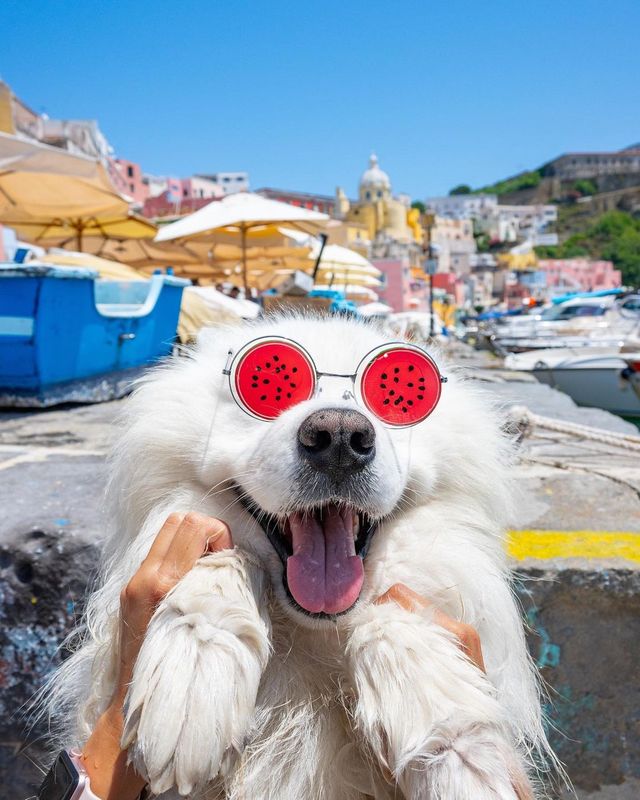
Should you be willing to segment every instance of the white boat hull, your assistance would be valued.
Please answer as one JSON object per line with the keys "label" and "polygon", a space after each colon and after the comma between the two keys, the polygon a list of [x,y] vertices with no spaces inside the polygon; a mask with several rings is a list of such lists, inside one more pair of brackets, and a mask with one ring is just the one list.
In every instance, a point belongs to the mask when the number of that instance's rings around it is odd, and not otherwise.
{"label": "white boat hull", "polygon": [[612,359],[613,363],[609,365],[584,367],[576,366],[536,367],[532,370],[537,380],[561,391],[570,396],[579,405],[603,409],[622,416],[631,417],[640,417],[640,397],[633,385],[634,377],[626,378],[622,375],[627,364],[621,359]]}

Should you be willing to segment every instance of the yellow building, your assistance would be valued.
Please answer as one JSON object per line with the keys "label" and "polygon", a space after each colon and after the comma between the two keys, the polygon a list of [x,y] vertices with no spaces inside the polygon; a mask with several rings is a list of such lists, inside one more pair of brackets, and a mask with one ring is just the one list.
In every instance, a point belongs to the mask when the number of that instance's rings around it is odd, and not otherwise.
{"label": "yellow building", "polygon": [[419,223],[419,213],[392,197],[389,175],[379,167],[377,156],[372,154],[369,161],[369,167],[362,175],[359,185],[359,198],[357,203],[350,204],[342,189],[338,189],[336,195],[336,210],[342,217],[346,223],[358,223],[365,226],[370,241],[381,235],[402,242],[422,241],[422,229]]}

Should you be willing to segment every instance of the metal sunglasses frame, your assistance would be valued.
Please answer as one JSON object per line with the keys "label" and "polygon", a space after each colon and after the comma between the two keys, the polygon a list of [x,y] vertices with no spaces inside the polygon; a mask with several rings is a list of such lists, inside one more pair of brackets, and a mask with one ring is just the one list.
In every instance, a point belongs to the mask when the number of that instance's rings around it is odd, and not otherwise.
{"label": "metal sunglasses frame", "polygon": [[[248,341],[236,353],[229,348],[223,374],[229,378],[229,387],[234,400],[244,413],[256,419],[266,422],[273,422],[274,418],[262,416],[252,411],[239,394],[234,379],[236,369],[245,355],[261,344],[284,343],[297,349],[308,362],[315,377],[312,396],[307,401],[321,394],[320,379],[324,377],[347,379],[351,381],[351,391],[345,390],[342,396],[343,400],[353,399],[359,405],[365,408],[387,427],[395,429],[411,427],[423,421],[436,409],[441,395],[441,386],[448,381],[448,377],[442,375],[434,359],[422,348],[415,344],[402,341],[395,341],[382,344],[367,352],[353,373],[337,373],[320,371],[306,348],[291,338],[277,336],[264,336]],[[423,418],[415,422],[400,424],[387,422],[372,410],[365,401],[362,391],[362,376],[369,365],[381,354],[395,349],[406,349],[415,351],[428,360],[439,379],[437,399],[431,411]]]}

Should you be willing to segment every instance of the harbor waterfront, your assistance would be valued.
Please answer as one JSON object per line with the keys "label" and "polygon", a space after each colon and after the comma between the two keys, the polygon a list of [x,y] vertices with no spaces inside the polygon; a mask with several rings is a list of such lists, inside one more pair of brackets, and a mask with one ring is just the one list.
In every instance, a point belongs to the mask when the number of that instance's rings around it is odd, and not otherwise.
{"label": "harbor waterfront", "polygon": [[199,800],[456,800],[640,800],[640,204],[639,3],[523,4],[256,3],[157,3],[21,3],[0,3],[0,549],[0,800],[81,800],[92,792],[103,800],[179,797]]}
{"label": "harbor waterfront", "polygon": [[[495,357],[455,343],[451,355],[467,367],[473,379],[497,397],[521,434],[515,478],[523,493],[514,526],[504,543],[517,574],[516,588],[529,625],[529,648],[551,690],[547,710],[553,743],[581,798],[634,798],[639,788],[640,752],[630,745],[640,711],[637,695],[629,690],[638,680],[636,644],[640,636],[640,443],[635,426],[601,410],[578,408],[566,395],[536,382],[530,375],[503,370]],[[0,496],[6,511],[0,528],[0,568],[4,601],[2,605],[0,692],[0,767],[3,785],[11,785],[19,796],[29,796],[38,782],[43,730],[35,729],[26,737],[21,719],[10,711],[27,702],[60,658],[57,647],[80,616],[86,586],[92,579],[104,524],[102,502],[105,480],[105,457],[114,436],[122,400],[45,412],[5,411],[0,414]],[[616,679],[612,680],[609,666],[615,663]]]}

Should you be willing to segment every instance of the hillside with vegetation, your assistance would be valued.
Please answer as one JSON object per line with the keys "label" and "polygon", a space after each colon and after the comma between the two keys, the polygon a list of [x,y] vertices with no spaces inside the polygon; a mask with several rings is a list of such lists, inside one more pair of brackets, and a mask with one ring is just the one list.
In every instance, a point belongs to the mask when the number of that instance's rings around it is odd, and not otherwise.
{"label": "hillside with vegetation", "polygon": [[[636,175],[609,176],[602,180],[598,178],[561,182],[544,176],[543,166],[477,189],[464,184],[459,185],[450,190],[451,195],[484,193],[498,195],[500,204],[555,203],[558,207],[558,218],[555,229],[561,242],[556,246],[536,247],[538,257],[557,258],[587,257],[612,261],[617,269],[621,270],[623,284],[640,287],[640,184],[640,177]],[[478,245],[480,251],[488,249],[488,243],[479,238]],[[599,198],[606,198],[606,204],[599,202]],[[613,206],[613,210],[601,210]]]}
{"label": "hillside with vegetation", "polygon": [[523,190],[537,188],[541,183],[543,179],[541,168],[524,172],[516,176],[477,189],[473,189],[469,186],[465,184],[461,184],[455,187],[450,191],[450,195],[471,194],[492,194],[500,196]]}
{"label": "hillside with vegetation", "polygon": [[610,260],[622,273],[623,283],[636,286],[640,286],[640,218],[623,211],[611,211],[603,214],[590,223],[584,230],[575,232],[557,246],[551,247],[537,247],[536,252],[539,257],[554,258],[571,258],[584,256],[596,259]]}

